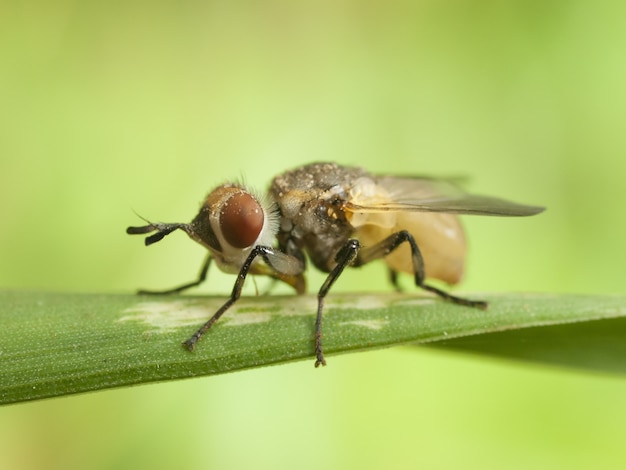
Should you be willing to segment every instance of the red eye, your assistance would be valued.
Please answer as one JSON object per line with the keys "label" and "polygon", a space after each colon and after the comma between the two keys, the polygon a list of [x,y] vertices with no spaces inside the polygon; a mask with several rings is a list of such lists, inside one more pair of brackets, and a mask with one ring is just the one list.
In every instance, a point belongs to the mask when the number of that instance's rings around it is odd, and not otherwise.
{"label": "red eye", "polygon": [[229,244],[236,248],[245,248],[251,246],[258,237],[262,229],[264,221],[264,214],[261,206],[249,193],[242,192],[234,195],[227,200],[221,211],[219,221],[223,236]]}

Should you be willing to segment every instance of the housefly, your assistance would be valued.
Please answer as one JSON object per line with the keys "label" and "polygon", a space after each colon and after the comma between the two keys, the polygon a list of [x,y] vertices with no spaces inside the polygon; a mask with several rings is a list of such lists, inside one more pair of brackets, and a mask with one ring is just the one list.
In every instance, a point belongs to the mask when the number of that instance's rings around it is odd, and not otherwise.
{"label": "housefly", "polygon": [[425,282],[428,277],[456,285],[463,275],[466,246],[465,236],[457,214],[501,216],[528,216],[540,213],[545,208],[518,204],[491,197],[468,194],[449,181],[426,178],[370,174],[362,168],[342,166],[335,163],[313,163],[284,173],[274,178],[267,195],[262,196],[237,183],[225,183],[209,193],[195,218],[189,223],[155,223],[126,229],[128,234],[148,234],[144,244],[151,245],[179,228],[206,248],[208,253],[197,280],[162,292],[143,291],[139,293],[167,294],[180,292],[204,281],[213,260],[223,272],[238,274],[230,297],[200,329],[182,344],[191,351],[197,342],[240,296],[246,277],[250,274],[265,275],[288,284],[299,294],[305,293],[305,271],[308,259],[318,269],[329,274],[319,290],[315,334],[316,367],[326,364],[322,346],[322,315],[326,294],[347,266],[357,267],[378,259],[384,259],[390,270],[392,282],[397,286],[397,272],[412,273],[416,285],[456,304],[485,309],[487,302],[458,297]]}

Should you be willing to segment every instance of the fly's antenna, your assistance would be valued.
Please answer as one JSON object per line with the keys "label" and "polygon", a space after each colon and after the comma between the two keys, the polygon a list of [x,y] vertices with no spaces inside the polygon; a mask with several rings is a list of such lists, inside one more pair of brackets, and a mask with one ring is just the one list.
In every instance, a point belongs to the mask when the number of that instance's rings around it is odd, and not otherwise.
{"label": "fly's antenna", "polygon": [[152,223],[140,216],[148,225],[137,227],[129,227],[125,230],[127,234],[147,234],[155,231],[157,232],[145,238],[145,245],[148,246],[161,240],[166,236],[178,229],[181,229],[186,232],[189,233],[190,228],[188,224],[182,223]]}

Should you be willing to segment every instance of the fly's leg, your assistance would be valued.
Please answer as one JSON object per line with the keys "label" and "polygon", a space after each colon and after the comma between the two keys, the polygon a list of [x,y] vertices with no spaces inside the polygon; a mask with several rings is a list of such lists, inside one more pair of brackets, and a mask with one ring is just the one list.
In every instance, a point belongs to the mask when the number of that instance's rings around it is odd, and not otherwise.
{"label": "fly's leg", "polygon": [[143,295],[167,295],[181,292],[189,288],[194,287],[199,285],[206,280],[207,274],[213,258],[208,254],[203,263],[197,279],[197,280],[185,284],[171,289],[158,291],[148,290],[139,290],[136,294]]}
{"label": "fly's leg", "polygon": [[[192,225],[181,223],[149,223],[148,225],[137,227],[128,227],[126,230],[127,233],[132,235],[143,234],[148,234],[152,232],[157,232],[148,236],[145,240],[145,245],[148,246],[160,241],[166,236],[179,229],[182,230],[191,236],[194,233]],[[171,289],[159,291],[144,290],[140,290],[136,293],[144,295],[164,295],[178,293],[190,288],[198,285],[205,281],[212,259],[209,253],[204,261],[199,274],[197,280],[185,284]]]}
{"label": "fly's leg", "polygon": [[204,325],[199,329],[187,340],[183,344],[189,351],[193,351],[197,342],[228,309],[233,304],[240,298],[242,289],[247,276],[253,266],[253,262],[257,256],[261,256],[267,265],[277,273],[285,277],[291,277],[298,278],[302,277],[302,272],[304,268],[298,259],[282,253],[274,251],[271,247],[258,245],[253,248],[243,264],[239,272],[230,297]]}
{"label": "fly's leg", "polygon": [[390,268],[389,267],[388,273],[390,282],[394,288],[396,292],[402,292],[403,290],[398,281],[398,272]]}
{"label": "fly's leg", "polygon": [[315,346],[316,359],[315,368],[321,365],[325,366],[326,362],[323,354],[322,341],[322,314],[324,303],[324,299],[333,284],[342,273],[346,266],[351,265],[357,257],[360,247],[359,241],[351,238],[342,248],[335,257],[336,265],[327,277],[320,289],[318,295],[318,305],[316,323]]}
{"label": "fly's leg", "polygon": [[434,293],[446,300],[458,304],[475,308],[486,309],[488,305],[486,301],[476,301],[455,296],[447,292],[425,283],[425,271],[423,258],[419,249],[412,235],[407,231],[403,230],[393,234],[382,241],[370,247],[364,248],[361,250],[355,264],[356,266],[364,264],[376,259],[379,259],[387,255],[400,246],[403,242],[408,242],[411,248],[412,260],[416,285],[426,290]]}

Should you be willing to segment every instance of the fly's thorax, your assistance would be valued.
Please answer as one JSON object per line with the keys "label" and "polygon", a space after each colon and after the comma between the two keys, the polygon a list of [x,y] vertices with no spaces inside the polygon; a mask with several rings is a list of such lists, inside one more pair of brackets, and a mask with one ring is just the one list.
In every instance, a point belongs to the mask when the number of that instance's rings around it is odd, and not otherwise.
{"label": "fly's thorax", "polygon": [[317,223],[340,221],[344,219],[341,212],[350,195],[350,190],[354,181],[361,177],[368,176],[364,170],[354,167],[342,167],[334,162],[310,164],[279,175],[272,182],[270,189],[271,196],[278,206],[281,216],[281,230],[288,230],[300,227],[306,232],[314,230]]}
{"label": "fly's thorax", "polygon": [[328,271],[335,266],[334,256],[350,237],[354,230],[346,218],[343,208],[343,200],[338,198],[326,198],[321,195],[310,199],[301,204],[297,212],[288,217],[283,216],[283,220],[278,238],[282,242],[280,249],[285,250],[288,243],[302,250],[306,251],[314,265],[322,271]]}
{"label": "fly's thorax", "polygon": [[274,178],[271,187],[272,192],[280,192],[287,193],[294,190],[301,190],[305,191],[314,190],[325,190],[333,186],[338,185],[346,186],[359,177],[369,175],[366,171],[360,168],[341,166],[335,163],[329,162],[319,162],[303,166],[281,174]]}
{"label": "fly's thorax", "polygon": [[[292,235],[308,254],[313,264],[322,271],[327,272],[331,271],[336,265],[335,256],[353,235],[355,229],[346,218],[346,213],[344,209],[345,199],[334,195],[330,197],[321,197],[311,201],[306,205],[301,217],[298,218],[292,230]],[[325,196],[331,196],[328,192]]]}
{"label": "fly's thorax", "polygon": [[273,244],[278,228],[278,218],[275,207],[272,203],[240,185],[231,183],[227,183],[218,187],[208,194],[199,212],[190,225],[189,236],[210,250],[218,265],[225,272],[237,272],[252,249],[258,245],[269,246]]}
{"label": "fly's thorax", "polygon": [[348,200],[351,183],[365,173],[362,169],[341,167],[333,163],[315,163],[283,174],[275,178],[270,189],[271,194],[278,206],[281,217],[279,239],[281,249],[285,250],[289,244],[307,252],[314,265],[322,271],[328,271],[335,266],[334,256],[342,248],[354,232],[354,228],[346,217],[345,207]]}

